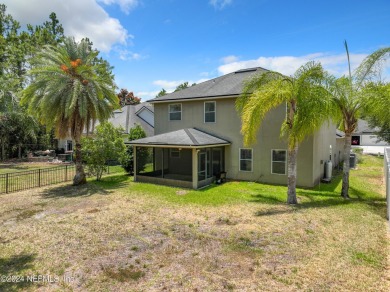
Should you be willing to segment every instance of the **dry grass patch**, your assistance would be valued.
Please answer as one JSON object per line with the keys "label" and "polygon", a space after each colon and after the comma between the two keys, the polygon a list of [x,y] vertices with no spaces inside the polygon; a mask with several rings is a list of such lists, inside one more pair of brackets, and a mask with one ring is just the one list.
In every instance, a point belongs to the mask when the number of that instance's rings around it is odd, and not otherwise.
{"label": "dry grass patch", "polygon": [[55,164],[47,162],[4,162],[0,163],[0,174],[5,173],[11,173],[21,171],[31,170],[35,169],[44,168],[49,168],[58,166],[63,164]]}
{"label": "dry grass patch", "polygon": [[[318,189],[298,189],[300,206],[288,206],[284,203],[286,188],[253,183],[232,182],[198,191],[183,190],[167,187],[133,183],[129,177],[119,175],[106,178],[101,182],[79,187],[64,185],[43,189],[0,196],[0,275],[29,275],[34,274],[58,276],[61,280],[55,283],[0,283],[0,291],[32,290],[107,291],[292,291],[300,290],[319,291],[389,291],[388,259],[389,249],[385,217],[385,201],[377,186],[381,176],[381,159],[368,156],[358,170],[352,172],[351,185],[351,200],[345,202],[339,195],[340,179]],[[376,186],[363,179],[366,166],[370,168],[370,179],[376,180]]]}

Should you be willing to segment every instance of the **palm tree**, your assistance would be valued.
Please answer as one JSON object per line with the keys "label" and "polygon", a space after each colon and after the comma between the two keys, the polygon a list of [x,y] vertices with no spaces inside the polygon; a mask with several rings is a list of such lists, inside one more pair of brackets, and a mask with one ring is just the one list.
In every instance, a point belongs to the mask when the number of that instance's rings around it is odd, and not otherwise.
{"label": "palm tree", "polygon": [[19,81],[17,78],[8,78],[3,75],[1,76],[0,77],[0,113],[5,112],[13,111],[18,109],[19,101],[15,92]]}
{"label": "palm tree", "polygon": [[341,196],[345,198],[349,198],[349,179],[350,165],[349,160],[351,148],[351,140],[352,134],[356,129],[358,119],[362,116],[367,104],[364,98],[364,86],[372,81],[376,77],[380,75],[381,69],[383,62],[390,52],[390,47],[380,49],[365,58],[352,75],[351,69],[349,52],[346,40],[344,43],[348,61],[348,75],[337,79],[330,79],[328,90],[331,92],[333,101],[336,106],[337,115],[341,116],[341,128],[345,133],[345,140],[343,158],[343,175]]}
{"label": "palm tree", "polygon": [[97,58],[98,51],[91,49],[91,43],[86,39],[78,43],[71,37],[65,39],[63,45],[54,46],[47,46],[31,59],[32,69],[29,73],[32,82],[23,92],[22,103],[28,105],[29,112],[35,114],[42,123],[55,128],[56,135],[60,138],[64,138],[70,134],[76,145],[75,150],[76,174],[73,180],[74,185],[85,183],[86,179],[82,164],[80,139],[83,129],[87,128],[97,120],[104,120],[110,117],[113,109],[119,107],[112,74],[108,63]]}
{"label": "palm tree", "polygon": [[287,136],[288,144],[288,181],[287,204],[297,204],[296,191],[297,161],[298,146],[307,136],[312,134],[321,127],[324,122],[329,119],[329,115],[331,104],[328,93],[322,86],[322,82],[324,79],[325,73],[322,67],[319,63],[309,62],[299,68],[292,77],[285,76],[277,72],[269,71],[255,76],[247,81],[244,85],[243,92],[236,102],[236,107],[241,116],[242,122],[241,132],[244,138],[244,144],[249,145],[256,142],[256,134],[266,114],[280,105],[287,104],[287,110],[286,119],[281,128],[281,136]]}

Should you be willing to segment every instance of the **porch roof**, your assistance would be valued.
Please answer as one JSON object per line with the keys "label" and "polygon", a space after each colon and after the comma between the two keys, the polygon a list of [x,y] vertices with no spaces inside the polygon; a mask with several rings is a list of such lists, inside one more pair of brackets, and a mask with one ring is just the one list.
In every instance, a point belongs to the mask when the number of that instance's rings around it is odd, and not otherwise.
{"label": "porch roof", "polygon": [[176,147],[189,148],[201,148],[209,146],[223,146],[232,144],[228,141],[223,139],[199,130],[195,128],[187,128],[179,130],[153,136],[126,142],[126,144],[137,146],[163,147],[178,148]]}

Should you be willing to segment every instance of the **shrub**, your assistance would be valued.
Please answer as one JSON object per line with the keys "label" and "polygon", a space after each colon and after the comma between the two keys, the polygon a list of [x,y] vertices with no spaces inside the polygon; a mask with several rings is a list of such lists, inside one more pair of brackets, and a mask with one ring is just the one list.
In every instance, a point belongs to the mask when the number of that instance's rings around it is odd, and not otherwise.
{"label": "shrub", "polygon": [[96,176],[96,180],[100,180],[104,171],[107,171],[107,162],[110,160],[115,160],[122,161],[125,155],[126,148],[122,138],[123,128],[121,127],[114,127],[109,121],[97,126],[94,138],[89,137],[83,138],[82,145],[83,157],[87,164],[86,167],[88,172]]}
{"label": "shrub", "polygon": [[[138,148],[137,151],[137,172],[143,171],[144,170],[146,165],[149,161],[149,155],[150,157],[149,149],[147,148]],[[134,171],[133,167],[134,163],[133,158],[133,147],[128,145],[125,156],[122,162],[122,166],[125,170],[126,172],[131,173]],[[130,129],[129,137],[129,141],[140,139],[146,137],[146,133],[145,132],[140,125],[137,124],[136,126]]]}

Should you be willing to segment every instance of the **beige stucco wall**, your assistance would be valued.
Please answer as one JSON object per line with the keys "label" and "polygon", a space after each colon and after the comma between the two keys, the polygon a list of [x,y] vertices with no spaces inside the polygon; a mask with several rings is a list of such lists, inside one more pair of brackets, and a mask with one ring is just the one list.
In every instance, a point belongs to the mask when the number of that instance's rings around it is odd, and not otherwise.
{"label": "beige stucco wall", "polygon": [[336,153],[338,158],[338,148],[336,142],[336,127],[333,123],[329,122],[324,124],[318,132],[314,135],[313,142],[313,149],[315,149],[312,162],[313,166],[313,183],[318,184],[321,178],[323,178],[325,170],[325,162],[331,159],[334,168],[335,164],[335,155]]}
{"label": "beige stucco wall", "polygon": [[[155,135],[185,128],[194,127],[227,140],[231,142],[231,145],[225,148],[225,168],[228,178],[243,180],[256,181],[277,184],[287,184],[287,175],[271,174],[271,149],[287,149],[286,141],[280,138],[280,128],[285,118],[285,106],[281,106],[269,113],[266,117],[258,133],[257,143],[248,147],[253,149],[253,171],[249,172],[239,171],[239,149],[243,147],[242,136],[240,132],[241,122],[238,114],[235,109],[235,98],[227,98],[223,99],[215,99],[216,103],[216,123],[204,123],[204,100],[198,100],[182,102],[182,121],[169,121],[168,108],[169,103],[154,103],[155,115]],[[323,166],[320,165],[320,161],[328,159],[329,155],[329,145],[335,146],[335,129],[333,125],[325,125],[320,131],[312,137],[308,137],[299,147],[298,162],[298,174],[297,183],[301,186],[312,186],[318,182],[323,173]]]}
{"label": "beige stucco wall", "polygon": [[336,138],[336,149],[334,153],[336,154],[334,161],[335,161],[335,165],[333,166],[337,167],[337,165],[343,161],[343,157],[344,149],[345,138]]}

